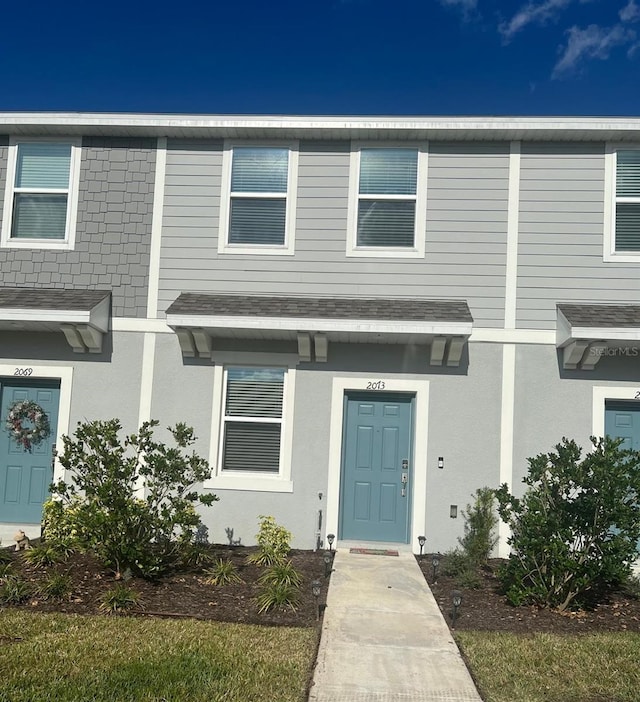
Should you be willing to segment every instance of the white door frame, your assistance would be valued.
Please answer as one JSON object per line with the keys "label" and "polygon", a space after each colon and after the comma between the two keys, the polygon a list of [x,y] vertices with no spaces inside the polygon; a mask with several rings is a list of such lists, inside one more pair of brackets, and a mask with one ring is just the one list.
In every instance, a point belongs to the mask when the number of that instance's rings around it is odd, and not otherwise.
{"label": "white door frame", "polygon": [[412,509],[410,519],[410,546],[414,552],[418,552],[417,537],[425,533],[426,517],[427,454],[429,391],[429,380],[421,380],[392,378],[381,376],[373,380],[369,377],[335,376],[332,385],[326,520],[326,533],[338,533],[340,499],[340,488],[342,456],[344,397],[347,392],[370,392],[374,394],[384,392],[413,394],[415,398],[415,412],[413,420],[413,464]]}
{"label": "white door frame", "polygon": [[[35,365],[22,361],[9,364],[0,362],[0,376],[10,379],[14,378],[23,380],[56,379],[60,381],[59,411],[57,431],[55,440],[57,451],[62,448],[62,434],[69,434],[69,427],[71,404],[71,395],[73,375],[73,366],[53,366]],[[64,479],[64,470],[56,458],[54,466],[53,478],[54,482]],[[23,370],[22,375],[16,373]]]}

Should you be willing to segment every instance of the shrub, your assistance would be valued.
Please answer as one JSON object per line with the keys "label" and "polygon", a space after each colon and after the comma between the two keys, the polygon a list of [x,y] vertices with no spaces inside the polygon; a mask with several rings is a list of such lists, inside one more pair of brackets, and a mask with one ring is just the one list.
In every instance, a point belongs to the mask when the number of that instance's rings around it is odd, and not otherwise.
{"label": "shrub", "polygon": [[61,600],[70,598],[72,590],[72,582],[70,576],[65,573],[54,572],[47,575],[47,576],[38,587],[37,592],[46,599]]}
{"label": "shrub", "polygon": [[285,528],[277,523],[273,517],[269,516],[260,515],[260,530],[256,537],[258,544],[258,551],[250,555],[247,560],[251,563],[259,565],[271,565],[284,561],[290,552],[290,541],[292,537],[291,533]]}
{"label": "shrub", "polygon": [[636,547],[640,534],[640,508],[637,501],[640,491],[640,452],[622,449],[620,439],[591,437],[595,449],[582,458],[582,449],[572,440],[564,439],[555,447],[556,451],[530,458],[528,475],[522,480],[528,487],[521,500],[510,494],[506,484],[496,491],[500,516],[511,528],[510,544],[512,548],[510,559],[499,575],[508,598],[513,604],[532,603],[564,610],[597,602],[607,590],[622,583],[630,574],[630,567],[637,554]]}
{"label": "shrub", "polygon": [[30,598],[33,593],[33,588],[29,582],[17,575],[11,574],[4,577],[0,586],[0,604],[19,604]]}
{"label": "shrub", "polygon": [[476,490],[474,503],[467,506],[466,511],[463,511],[464,525],[464,536],[458,539],[460,545],[471,563],[477,567],[485,565],[498,540],[496,529],[499,520],[494,510],[495,502],[495,494],[492,489],[484,487]]}
{"label": "shrub", "polygon": [[107,591],[101,595],[99,609],[110,614],[116,614],[134,609],[140,605],[140,596],[138,592],[122,583],[118,583],[115,587]]}
{"label": "shrub", "polygon": [[[118,419],[80,423],[73,437],[63,436],[63,452],[59,459],[71,480],[70,484],[62,481],[52,486],[52,494],[62,501],[62,525],[56,535],[53,517],[60,516],[60,507],[52,505],[47,530],[48,538],[57,539],[73,538],[83,549],[93,552],[103,564],[113,569],[118,579],[126,569],[147,578],[157,576],[178,562],[185,546],[192,542],[195,531],[202,522],[194,507],[197,502],[209,506],[218,498],[212,494],[203,495],[191,488],[209,476],[209,467],[205,459],[186,451],[195,441],[193,430],[182,423],[169,430],[176,445],[171,447],[153,440],[153,430],[158,421],[145,422],[138,432],[120,440],[119,434],[121,427]],[[135,493],[139,479],[144,481],[145,497],[140,499]]]}
{"label": "shrub", "polygon": [[271,565],[260,577],[258,581],[260,584],[265,585],[272,583],[292,586],[299,588],[302,583],[302,578],[299,572],[293,566],[292,561],[283,561]]}
{"label": "shrub", "polygon": [[11,552],[7,549],[0,549],[0,564],[4,564],[12,562],[12,557]]}
{"label": "shrub", "polygon": [[478,573],[477,566],[466,552],[457,548],[444,553],[441,568],[443,575],[455,578],[460,586],[475,589],[481,587],[482,581]]}
{"label": "shrub", "polygon": [[0,581],[8,576],[13,574],[14,572],[13,564],[10,562],[0,562]]}
{"label": "shrub", "polygon": [[262,589],[257,599],[258,611],[260,613],[266,612],[273,608],[278,607],[284,608],[287,607],[295,611],[298,605],[300,596],[299,588],[291,584],[273,581],[265,584]]}
{"label": "shrub", "polygon": [[47,567],[65,560],[69,554],[56,545],[46,543],[34,547],[31,549],[23,551],[22,556],[27,563],[36,567]]}
{"label": "shrub", "polygon": [[205,581],[209,584],[221,586],[228,584],[243,583],[242,579],[238,574],[236,566],[229,560],[223,561],[222,559],[218,559],[214,566],[205,571],[207,577]]}

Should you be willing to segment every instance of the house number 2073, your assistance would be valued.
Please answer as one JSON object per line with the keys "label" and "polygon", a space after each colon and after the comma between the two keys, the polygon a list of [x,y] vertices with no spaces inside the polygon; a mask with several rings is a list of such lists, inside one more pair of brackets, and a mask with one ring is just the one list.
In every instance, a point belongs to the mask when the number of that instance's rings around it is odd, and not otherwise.
{"label": "house number 2073", "polygon": [[28,376],[32,375],[34,369],[30,368],[15,368],[14,372],[14,376]]}
{"label": "house number 2073", "polygon": [[385,389],[385,385],[384,381],[379,380],[377,381],[369,381],[367,384],[366,389],[369,390],[383,390]]}

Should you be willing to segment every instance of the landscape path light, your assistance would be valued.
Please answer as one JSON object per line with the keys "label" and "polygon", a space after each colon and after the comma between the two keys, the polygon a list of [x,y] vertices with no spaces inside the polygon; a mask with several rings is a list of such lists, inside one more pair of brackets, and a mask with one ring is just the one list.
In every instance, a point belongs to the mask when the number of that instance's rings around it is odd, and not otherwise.
{"label": "landscape path light", "polygon": [[334,542],[335,538],[335,535],[332,533],[327,535],[327,540],[329,544],[329,548],[331,552],[332,549],[332,546]]}
{"label": "landscape path light", "polygon": [[418,536],[418,540],[420,549],[420,558],[424,557],[423,556],[423,549],[426,542],[426,537],[424,536]]}
{"label": "landscape path light", "polygon": [[455,623],[457,618],[458,610],[461,605],[462,601],[462,593],[458,590],[452,590],[452,602],[453,606],[452,621],[452,628],[455,628]]}
{"label": "landscape path light", "polygon": [[329,551],[325,551],[323,558],[325,566],[325,578],[327,578],[331,572],[332,568],[331,569],[332,561],[332,553]]}
{"label": "landscape path light", "polygon": [[314,598],[316,610],[316,620],[319,620],[320,616],[320,611],[319,598],[321,590],[321,584],[319,580],[312,580],[311,585],[312,593]]}
{"label": "landscape path light", "polygon": [[436,582],[437,578],[437,572],[440,562],[439,556],[437,555],[433,555],[431,563],[432,564],[433,574],[433,579],[434,583]]}

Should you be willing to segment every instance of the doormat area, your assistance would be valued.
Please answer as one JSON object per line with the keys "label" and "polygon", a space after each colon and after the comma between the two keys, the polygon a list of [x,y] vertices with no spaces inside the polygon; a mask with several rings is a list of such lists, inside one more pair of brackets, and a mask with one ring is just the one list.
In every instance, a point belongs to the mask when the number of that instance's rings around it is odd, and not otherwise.
{"label": "doormat area", "polygon": [[395,556],[399,556],[398,551],[394,550],[381,549],[363,548],[350,548],[350,553],[354,554],[369,555]]}

